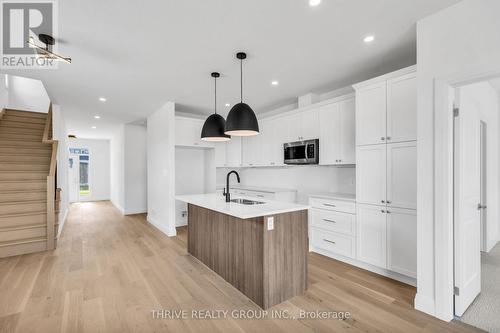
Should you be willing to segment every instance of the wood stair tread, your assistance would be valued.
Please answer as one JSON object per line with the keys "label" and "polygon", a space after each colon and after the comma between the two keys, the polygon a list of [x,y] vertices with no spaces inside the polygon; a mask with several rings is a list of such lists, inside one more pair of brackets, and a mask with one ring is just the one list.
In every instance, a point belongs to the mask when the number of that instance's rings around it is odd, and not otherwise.
{"label": "wood stair tread", "polygon": [[12,213],[1,215],[0,216],[3,218],[9,218],[18,217],[29,216],[46,215],[48,211],[44,210],[42,211],[23,212],[17,213]]}
{"label": "wood stair tread", "polygon": [[4,202],[0,202],[0,206],[5,205],[17,205],[30,204],[41,203],[45,203],[48,201],[44,200],[27,200],[23,201],[16,201]]}
{"label": "wood stair tread", "polygon": [[43,242],[47,241],[47,237],[37,237],[33,238],[29,238],[20,240],[9,241],[5,242],[0,242],[0,247],[1,247],[24,244],[36,242]]}

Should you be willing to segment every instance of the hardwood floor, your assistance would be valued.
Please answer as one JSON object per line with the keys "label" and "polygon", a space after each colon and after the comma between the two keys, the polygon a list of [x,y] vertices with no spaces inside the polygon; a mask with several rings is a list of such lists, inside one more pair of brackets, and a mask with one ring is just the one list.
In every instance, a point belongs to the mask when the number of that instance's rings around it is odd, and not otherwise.
{"label": "hardwood floor", "polygon": [[[193,257],[186,253],[187,228],[180,228],[178,237],[168,238],[145,221],[145,215],[122,216],[109,202],[72,204],[57,250],[0,259],[0,332],[256,332],[472,332],[479,331],[458,322],[446,323],[412,309],[415,288],[313,253],[309,254],[309,287],[306,293],[274,307],[269,310],[286,310],[296,315],[300,309],[308,311],[349,311],[353,317],[345,320],[329,319],[235,319],[230,316],[233,310],[261,310],[255,304]],[[191,310],[229,310],[229,319],[191,319]],[[152,310],[187,310],[188,319],[153,318]]]}

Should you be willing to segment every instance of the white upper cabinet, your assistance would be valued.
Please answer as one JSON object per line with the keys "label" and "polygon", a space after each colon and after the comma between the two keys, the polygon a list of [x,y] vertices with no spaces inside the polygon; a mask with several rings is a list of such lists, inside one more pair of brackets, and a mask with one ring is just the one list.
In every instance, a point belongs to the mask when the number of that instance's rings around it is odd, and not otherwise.
{"label": "white upper cabinet", "polygon": [[339,132],[340,128],[339,103],[333,103],[321,107],[319,112],[320,128],[319,161],[321,165],[337,164],[340,156],[338,141],[340,140],[340,134]]}
{"label": "white upper cabinet", "polygon": [[318,139],[320,133],[319,124],[319,108],[314,108],[308,110],[302,111],[289,115],[280,118],[282,119],[284,128],[282,129],[287,131],[286,142],[303,141],[301,140]]}
{"label": "white upper cabinet", "polygon": [[177,146],[200,147],[214,147],[214,143],[203,141],[201,139],[201,132],[204,122],[203,120],[191,118],[181,117],[175,117],[175,143]]}
{"label": "white upper cabinet", "polygon": [[356,216],[357,224],[357,259],[382,268],[387,268],[387,224],[386,220],[388,215],[383,207],[368,205],[357,205],[357,212]]}
{"label": "white upper cabinet", "polygon": [[394,142],[411,141],[417,139],[416,127],[417,117],[417,84],[416,73],[412,73],[396,78],[387,80],[387,142]]}
{"label": "white upper cabinet", "polygon": [[225,143],[226,149],[225,155],[226,161],[226,166],[229,167],[238,167],[242,166],[242,146],[241,141],[242,143],[241,137],[232,136],[231,140]]}
{"label": "white upper cabinet", "polygon": [[387,213],[387,268],[401,274],[416,278],[417,270],[417,218],[415,210],[392,208],[388,208]]}
{"label": "white upper cabinet", "polygon": [[365,204],[381,205],[385,205],[387,193],[386,192],[386,144],[377,145],[359,146],[356,152],[356,198],[357,202]]}
{"label": "white upper cabinet", "polygon": [[286,138],[286,134],[284,134],[282,123],[283,123],[281,118],[275,118],[269,119],[261,120],[259,124],[263,137],[262,140],[262,165],[267,166],[274,166],[283,165],[283,143],[285,143]]}
{"label": "white upper cabinet", "polygon": [[258,166],[262,165],[262,153],[263,137],[262,133],[254,136],[242,137],[242,162],[243,166]]}
{"label": "white upper cabinet", "polygon": [[[339,133],[338,147],[339,155],[339,160],[340,164],[355,164],[355,102],[354,98],[339,102],[339,126],[340,124]],[[320,144],[321,147],[321,141]]]}
{"label": "white upper cabinet", "polygon": [[215,166],[218,167],[223,167],[227,166],[226,153],[226,142],[215,142]]}
{"label": "white upper cabinet", "polygon": [[417,102],[417,84],[415,68],[409,67],[371,80],[354,85],[356,92],[356,145],[362,145],[377,144],[385,142],[390,143],[409,141],[416,140]]}
{"label": "white upper cabinet", "polygon": [[355,164],[355,107],[353,97],[339,102],[326,105],[321,107],[319,111],[320,137],[320,164],[324,165],[339,164]]}
{"label": "white upper cabinet", "polygon": [[408,142],[396,143],[387,145],[387,205],[391,207],[396,207],[413,209],[417,209],[417,184],[416,180],[417,174],[417,145],[415,141]]}
{"label": "white upper cabinet", "polygon": [[386,82],[382,81],[356,90],[356,145],[362,145],[384,143],[386,136]]}

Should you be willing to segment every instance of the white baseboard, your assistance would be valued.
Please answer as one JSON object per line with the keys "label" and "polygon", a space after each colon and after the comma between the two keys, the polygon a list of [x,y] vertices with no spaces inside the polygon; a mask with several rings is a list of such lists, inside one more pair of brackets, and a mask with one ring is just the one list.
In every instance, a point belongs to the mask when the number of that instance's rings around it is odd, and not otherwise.
{"label": "white baseboard", "polygon": [[406,276],[399,273],[378,267],[372,265],[361,261],[340,255],[318,248],[310,246],[310,251],[318,253],[323,255],[346,263],[355,266],[372,272],[377,274],[382,275],[401,282],[409,285],[416,286],[416,279],[411,277]]}
{"label": "white baseboard", "polygon": [[123,216],[124,214],[125,216],[124,211],[123,207],[122,207],[118,204],[112,200],[110,200],[111,202],[115,207],[116,208],[117,208]]}
{"label": "white baseboard", "polygon": [[176,236],[177,234],[174,226],[173,230],[169,230],[169,228],[161,224],[157,221],[151,217],[150,217],[148,213],[147,217],[147,221],[151,224],[157,229],[163,233],[170,237]]}
{"label": "white baseboard", "polygon": [[414,300],[414,308],[418,310],[428,314],[432,316],[435,316],[435,300],[427,296],[417,293]]}
{"label": "white baseboard", "polygon": [[147,209],[127,209],[129,210],[124,210],[123,214],[126,215],[140,214],[147,213]]}

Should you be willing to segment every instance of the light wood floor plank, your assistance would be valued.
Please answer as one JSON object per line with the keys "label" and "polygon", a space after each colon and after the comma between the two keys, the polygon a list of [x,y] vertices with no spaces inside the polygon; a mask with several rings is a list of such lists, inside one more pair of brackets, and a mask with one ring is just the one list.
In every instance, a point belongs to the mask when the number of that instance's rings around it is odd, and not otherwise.
{"label": "light wood floor plank", "polygon": [[187,228],[179,228],[177,237],[169,238],[147,223],[144,214],[123,216],[108,202],[72,204],[57,250],[0,259],[0,332],[235,332],[464,332],[481,332],[461,323],[446,323],[413,309],[415,288],[314,253],[309,254],[309,287],[306,293],[273,307],[272,311],[284,311],[297,316],[300,311],[350,311],[353,317],[345,320],[287,319],[222,319],[204,320],[198,319],[178,320],[153,318],[152,310],[198,310],[219,310],[234,311],[261,310],[258,306],[186,252]]}

